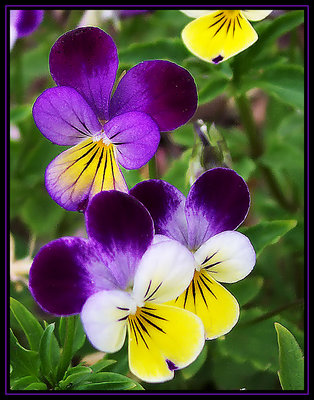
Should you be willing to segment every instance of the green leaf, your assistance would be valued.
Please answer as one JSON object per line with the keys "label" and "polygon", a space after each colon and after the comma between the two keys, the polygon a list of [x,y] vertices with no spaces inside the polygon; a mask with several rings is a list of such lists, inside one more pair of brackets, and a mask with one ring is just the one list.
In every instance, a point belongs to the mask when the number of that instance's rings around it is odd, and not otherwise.
{"label": "green leaf", "polygon": [[277,384],[278,378],[274,372],[266,370],[262,370],[255,368],[250,361],[238,362],[230,357],[230,355],[225,356],[216,351],[215,351],[210,360],[211,362],[210,369],[215,385],[216,390],[228,391],[227,390],[237,391],[241,390],[243,394],[247,390],[264,391],[268,388],[277,388]]}
{"label": "green leaf", "polygon": [[279,323],[275,322],[275,328],[277,333],[277,337],[279,349],[279,372],[278,372],[280,383],[284,391],[285,390],[304,390],[304,358],[301,350],[295,338],[289,330]]}
{"label": "green leaf", "polygon": [[83,366],[75,366],[77,367],[69,368],[67,371],[63,379],[59,382],[58,387],[59,389],[63,390],[74,389],[76,385],[78,385],[84,381],[90,378],[90,376],[93,372],[91,368]]}
{"label": "green leaf", "polygon": [[50,323],[46,328],[40,342],[39,349],[39,353],[41,364],[41,370],[44,376],[48,379],[51,384],[55,384],[58,363],[60,358],[60,349],[56,338],[54,334],[55,323]]}
{"label": "green leaf", "polygon": [[41,382],[36,382],[32,383],[25,388],[25,390],[38,390],[42,391],[47,390],[47,385],[45,383]]}
{"label": "green leaf", "polygon": [[[247,55],[252,61],[252,66],[254,63],[260,57],[268,50],[270,45],[275,42],[278,38],[294,29],[298,26],[304,23],[304,10],[296,10],[292,11],[289,11],[274,19],[263,31],[259,33],[259,38],[257,42],[247,51]],[[255,26],[258,27],[258,25]]]}
{"label": "green leaf", "polygon": [[53,234],[56,230],[59,223],[65,214],[65,211],[53,201],[45,190],[40,188],[39,190],[33,190],[32,196],[30,196],[24,200],[20,213],[24,222],[29,226],[32,232],[36,235],[40,236],[49,234]]}
{"label": "green leaf", "polygon": [[[86,335],[82,326],[79,315],[73,317],[75,320],[74,335],[73,339],[72,356],[84,345],[86,339]],[[58,332],[60,341],[59,341],[61,348],[63,345],[65,340],[66,332],[66,322],[68,317],[61,317],[59,320],[59,325]]]}
{"label": "green leaf", "polygon": [[233,169],[247,182],[255,170],[256,168],[256,163],[249,157],[244,156],[240,158],[240,159],[232,161],[232,169]]}
{"label": "green leaf", "polygon": [[229,286],[228,285],[228,290],[233,294],[241,306],[245,305],[254,299],[259,293],[263,285],[264,279],[258,276],[250,276],[246,278]]}
{"label": "green leaf", "polygon": [[195,134],[193,128],[193,124],[192,126],[191,122],[180,127],[175,130],[169,135],[170,139],[174,140],[174,142],[182,146],[189,147],[193,147],[195,138]]}
{"label": "green leaf", "polygon": [[187,180],[186,173],[188,169],[190,159],[192,155],[192,149],[188,149],[183,153],[180,158],[175,160],[171,163],[170,167],[166,173],[162,178],[162,179],[175,186],[185,195],[187,195],[189,188],[189,184]]}
{"label": "green leaf", "polygon": [[209,78],[205,84],[200,88],[198,96],[199,96],[198,100],[200,105],[208,102],[214,99],[219,95],[224,92],[230,80],[223,76],[217,76],[217,74],[215,75],[210,75]]}
{"label": "green leaf", "polygon": [[128,66],[132,66],[145,60],[158,59],[169,60],[181,64],[185,58],[191,56],[180,38],[163,38],[157,40],[153,42],[145,43],[131,43],[127,48],[120,51],[119,56],[120,66],[124,64]]}
{"label": "green leaf", "polygon": [[[237,77],[237,87],[245,91],[248,84],[254,87],[256,78],[256,72],[260,70],[261,65],[276,66],[272,61],[274,58],[274,51],[276,55],[275,59],[279,62],[278,52],[278,48],[274,45],[277,39],[296,28],[304,22],[304,10],[296,10],[294,11],[288,11],[277,17],[272,20],[265,19],[265,21],[257,22],[254,26],[258,33],[259,38],[253,45],[243,52],[239,54],[231,60],[232,69]],[[254,75],[250,76],[251,72]]]}
{"label": "green leaf", "polygon": [[101,372],[94,374],[92,374],[87,382],[77,387],[77,390],[143,390],[142,386],[136,382],[129,378],[123,375],[117,373],[111,372]]}
{"label": "green leaf", "polygon": [[26,105],[19,105],[14,107],[10,109],[10,124],[16,124],[23,121],[24,120],[29,117],[32,113],[32,105],[28,104],[24,104]]}
{"label": "green leaf", "polygon": [[296,226],[297,222],[296,220],[278,220],[274,221],[263,221],[253,226],[249,227],[243,227],[238,230],[247,236],[251,241],[256,253],[257,257],[261,254],[265,247],[276,243],[288,232]]}
{"label": "green leaf", "polygon": [[303,110],[304,108],[304,71],[301,66],[288,64],[289,65],[278,65],[271,68],[266,68],[257,79],[255,79],[243,86],[244,90],[246,91],[254,87],[258,87],[262,89],[272,96],[286,104],[290,105],[298,109]]}
{"label": "green leaf", "polygon": [[39,361],[38,352],[32,350],[28,350],[21,346],[14,334],[10,328],[10,361],[12,368],[11,379],[14,380],[22,377],[29,376],[37,376],[39,371]]}
{"label": "green leaf", "polygon": [[274,316],[270,316],[269,310],[265,310],[260,308],[249,308],[251,309],[241,310],[238,324],[227,334],[217,339],[217,348],[222,355],[230,358],[239,363],[249,363],[257,370],[264,371],[268,371],[276,374],[279,367],[277,352],[278,346],[276,336],[274,329],[274,322],[278,321],[288,325],[301,343],[303,334],[295,325],[283,319],[280,315]]}
{"label": "green leaf", "polygon": [[120,166],[121,172],[122,172],[126,182],[129,189],[133,187],[138,183],[143,180],[139,170],[128,170]]}
{"label": "green leaf", "polygon": [[181,373],[184,379],[189,379],[191,378],[199,371],[206,361],[208,352],[208,349],[205,345],[201,353],[194,362],[193,362],[188,366],[186,368],[182,369]]}
{"label": "green leaf", "polygon": [[15,318],[19,324],[25,335],[27,339],[31,350],[38,351],[39,347],[39,343],[43,334],[44,330],[40,324],[37,320],[20,302],[13,298],[10,298],[10,309]]}
{"label": "green leaf", "polygon": [[93,370],[93,372],[97,373],[103,371],[103,370],[111,365],[116,363],[117,362],[116,360],[108,359],[107,360],[106,356],[101,360],[100,360],[94,364],[89,367]]}
{"label": "green leaf", "polygon": [[39,382],[38,378],[34,376],[24,376],[24,377],[14,380],[14,381],[11,385],[11,389],[14,390],[22,390],[29,386],[30,384]]}

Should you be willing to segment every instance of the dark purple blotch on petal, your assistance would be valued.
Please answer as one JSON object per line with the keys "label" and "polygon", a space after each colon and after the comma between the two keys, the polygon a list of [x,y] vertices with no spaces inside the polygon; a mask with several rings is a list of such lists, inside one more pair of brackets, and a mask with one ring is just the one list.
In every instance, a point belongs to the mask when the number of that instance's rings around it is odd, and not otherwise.
{"label": "dark purple blotch on petal", "polygon": [[250,204],[250,197],[248,188],[243,178],[231,169],[218,167],[205,172],[198,178],[192,186],[186,200],[185,211],[187,217],[189,248],[196,249],[211,237],[223,231],[236,229],[244,220],[248,212]]}
{"label": "dark purple blotch on petal", "polygon": [[43,247],[35,257],[30,272],[29,287],[32,294],[35,299],[44,310],[50,313],[58,315],[69,315],[79,313],[86,300],[94,291],[92,283],[92,278],[85,266],[91,262],[87,250],[87,242],[85,239],[73,238],[62,238],[49,243]]}
{"label": "dark purple blotch on petal", "polygon": [[167,131],[172,130],[186,123],[194,115],[197,105],[197,92],[194,80],[190,73],[185,69],[172,62],[161,60],[153,60],[139,63],[129,70],[120,81],[110,103],[110,117],[122,114],[131,111],[141,111],[151,116],[155,121],[159,127],[160,131]]}
{"label": "dark purple blotch on petal", "polygon": [[164,235],[178,241],[184,245],[187,245],[187,228],[185,215],[184,211],[185,199],[184,195],[174,186],[162,180],[156,180],[152,179],[138,183],[128,192],[133,196],[137,198],[148,210],[154,222],[155,230],[156,234]]}
{"label": "dark purple blotch on petal", "polygon": [[212,62],[216,64],[220,63],[224,58],[223,56],[219,55],[218,56],[212,59]]}
{"label": "dark purple blotch on petal", "polygon": [[119,282],[119,286],[122,290],[133,281],[134,275],[139,262],[153,239],[154,229],[152,218],[146,208],[138,201],[133,197],[121,192],[112,190],[100,192],[93,197],[88,206],[85,214],[87,231],[90,238],[93,242],[95,247],[99,247],[106,258],[110,260],[109,267],[114,277]]}
{"label": "dark purple blotch on petal", "polygon": [[166,358],[166,362],[168,367],[170,371],[173,371],[179,369],[171,360],[167,359]]}
{"label": "dark purple blotch on petal", "polygon": [[108,110],[111,93],[115,80],[118,67],[118,58],[116,46],[111,37],[102,30],[94,27],[83,27],[68,32],[63,35],[56,41],[51,50],[49,60],[50,70],[53,80],[60,86],[69,86],[77,90],[85,99],[100,120],[108,120]]}

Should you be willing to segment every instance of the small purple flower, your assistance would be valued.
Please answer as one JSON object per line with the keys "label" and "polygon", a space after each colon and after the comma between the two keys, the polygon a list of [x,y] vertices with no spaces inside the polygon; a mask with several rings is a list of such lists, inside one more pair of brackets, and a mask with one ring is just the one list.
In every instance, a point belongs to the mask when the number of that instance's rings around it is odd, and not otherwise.
{"label": "small purple flower", "polygon": [[195,270],[194,277],[189,286],[179,297],[170,303],[191,311],[200,317],[204,324],[207,339],[213,339],[230,331],[237,321],[239,316],[239,307],[236,300],[219,282],[230,283],[239,281],[249,274],[254,266],[256,258],[254,250],[248,238],[235,230],[246,217],[250,203],[250,198],[248,189],[244,180],[233,170],[224,168],[214,168],[202,174],[191,187],[187,198],[177,189],[169,183],[159,180],[150,180],[138,183],[129,193],[138,199],[148,209],[154,221],[156,234],[163,235],[180,242],[194,255],[195,263]]}
{"label": "small purple flower", "polygon": [[120,80],[114,93],[112,93],[118,67],[118,59],[117,50],[112,38],[99,28],[85,26],[66,33],[59,38],[51,49],[49,61],[51,75],[58,86],[46,90],[37,99],[33,108],[33,114],[36,125],[43,135],[55,144],[74,146],[56,157],[47,168],[45,178],[47,190],[52,198],[60,205],[68,210],[84,210],[92,197],[100,191],[114,189],[127,192],[127,187],[118,163],[127,169],[137,169],[146,164],[156,151],[160,140],[160,131],[172,130],[185,123],[191,118],[197,108],[197,95],[195,83],[188,71],[171,62],[159,60],[141,62],[129,70]]}
{"label": "small purple flower", "polygon": [[133,197],[118,191],[104,191],[94,196],[90,202],[85,214],[88,239],[76,237],[64,237],[51,242],[44,246],[35,257],[30,270],[29,285],[32,295],[44,310],[57,315],[68,315],[80,313],[84,329],[91,343],[98,349],[105,352],[115,352],[122,348],[128,330],[130,370],[141,379],[150,382],[158,382],[172,379],[175,369],[182,368],[196,359],[204,344],[204,329],[201,320],[191,312],[164,303],[171,301],[181,294],[190,283],[194,272],[194,259],[188,250],[179,242],[166,238],[162,240],[154,239],[153,221],[145,207]]}
{"label": "small purple flower", "polygon": [[44,12],[43,10],[31,10],[25,9],[27,10],[10,10],[10,48],[12,48],[16,40],[17,39],[28,35],[35,31],[42,21],[43,20]]}

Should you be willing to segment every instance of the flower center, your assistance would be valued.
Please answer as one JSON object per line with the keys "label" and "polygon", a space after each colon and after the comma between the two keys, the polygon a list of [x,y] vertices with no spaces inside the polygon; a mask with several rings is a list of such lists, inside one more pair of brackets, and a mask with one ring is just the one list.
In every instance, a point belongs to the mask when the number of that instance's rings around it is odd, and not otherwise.
{"label": "flower center", "polygon": [[101,142],[106,146],[108,147],[111,146],[113,147],[113,145],[111,141],[105,134],[103,130],[100,130],[102,131],[95,135],[94,135],[92,139],[93,139],[93,142]]}
{"label": "flower center", "polygon": [[153,337],[155,337],[156,333],[160,333],[165,334],[165,323],[167,323],[167,319],[162,316],[159,310],[151,305],[151,303],[147,303],[142,306],[137,308],[135,314],[130,314],[128,317],[128,323],[130,331],[131,338],[135,340],[138,346],[141,342],[148,350],[149,348]]}
{"label": "flower center", "polygon": [[195,270],[193,278],[190,284],[186,290],[178,297],[174,301],[174,305],[180,307],[187,309],[193,312],[195,311],[195,305],[198,298],[207,308],[207,297],[210,296],[216,297],[212,290],[213,280],[205,270]]}
{"label": "flower center", "polygon": [[130,296],[130,300],[129,309],[130,310],[129,314],[132,315],[136,315],[139,311],[144,305],[145,304],[143,300],[140,300],[136,298],[132,295],[132,292],[129,292]]}
{"label": "flower center", "polygon": [[237,17],[240,13],[240,10],[223,10],[224,16],[227,18],[233,18]]}

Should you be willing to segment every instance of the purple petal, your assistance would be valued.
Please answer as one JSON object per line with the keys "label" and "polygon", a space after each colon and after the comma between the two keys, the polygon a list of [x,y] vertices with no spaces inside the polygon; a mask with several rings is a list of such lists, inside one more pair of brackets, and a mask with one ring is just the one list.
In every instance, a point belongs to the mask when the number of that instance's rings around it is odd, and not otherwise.
{"label": "purple petal", "polygon": [[138,169],[147,163],[156,152],[160,139],[159,129],[155,122],[146,114],[139,112],[129,112],[113,118],[104,126],[105,133],[116,147],[118,160],[121,165],[127,169]]}
{"label": "purple petal", "polygon": [[250,198],[248,188],[244,180],[234,170],[223,168],[214,168],[202,174],[196,181],[191,188],[186,201],[185,209],[188,226],[188,236],[189,248],[195,250],[211,237],[223,231],[236,229],[243,221],[247,215],[250,203]]}
{"label": "purple petal", "polygon": [[46,90],[36,100],[33,107],[33,116],[36,125],[43,135],[52,142],[61,145],[73,145],[90,136],[97,133],[101,130],[101,125],[93,111],[81,95],[75,89],[68,87],[55,87]]}
{"label": "purple petal", "polygon": [[100,120],[108,120],[108,111],[110,95],[114,84],[118,65],[118,59],[116,47],[111,37],[99,28],[91,27],[85,27],[73,30],[64,34],[56,41],[51,50],[49,59],[51,75],[55,81],[59,86],[69,86],[75,88],[85,99],[92,108]]}
{"label": "purple petal", "polygon": [[197,93],[195,84],[193,78],[188,71],[174,63],[167,61],[158,60],[154,61],[145,61],[137,65],[128,71],[119,83],[110,103],[110,116],[112,117],[130,111],[140,111],[150,115],[157,123],[161,131],[167,131],[175,129],[189,120],[193,115],[197,106]]}
{"label": "purple petal", "polygon": [[148,180],[139,183],[132,188],[129,192],[132,196],[136,197],[148,210],[153,219],[156,233],[167,236],[178,241],[187,246],[187,225],[184,210],[185,198],[183,194],[171,184],[161,180]]}
{"label": "purple petal", "polygon": [[10,25],[14,26],[17,32],[17,37],[23,37],[28,35],[35,31],[42,21],[43,20],[44,12],[43,10],[10,10]]}
{"label": "purple petal", "polygon": [[118,191],[106,191],[95,195],[91,201],[86,211],[86,225],[89,236],[94,243],[110,262],[109,268],[119,283],[120,288],[125,289],[133,280],[137,265],[150,244],[154,236],[153,222],[148,212],[142,204],[133,197]]}
{"label": "purple petal", "polygon": [[35,257],[30,270],[29,286],[32,294],[35,299],[43,309],[50,313],[58,315],[69,315],[79,313],[88,297],[97,291],[116,288],[117,284],[110,272],[93,250],[89,242],[85,239],[68,237],[59,239],[49,243],[43,247]]}

